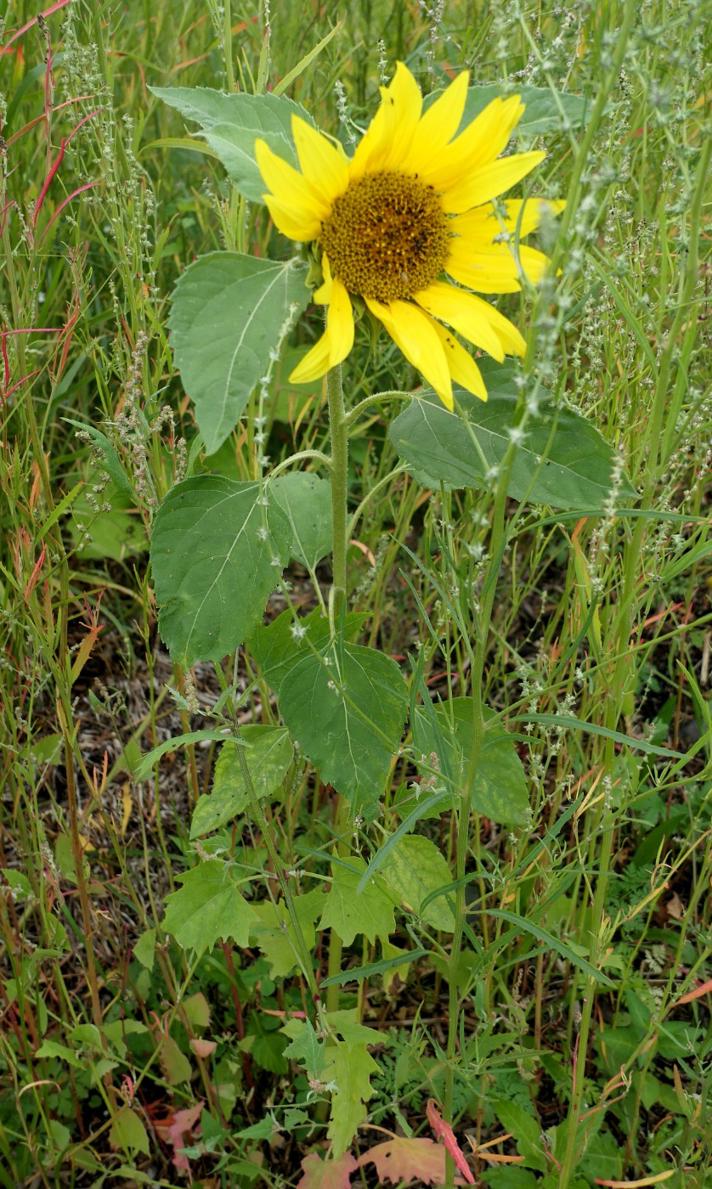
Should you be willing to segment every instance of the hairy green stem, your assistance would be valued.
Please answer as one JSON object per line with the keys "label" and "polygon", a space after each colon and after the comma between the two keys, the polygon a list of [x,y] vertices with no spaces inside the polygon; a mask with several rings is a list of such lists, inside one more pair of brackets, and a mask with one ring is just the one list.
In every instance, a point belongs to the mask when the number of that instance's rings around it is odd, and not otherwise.
{"label": "hairy green stem", "polygon": [[[331,444],[332,556],[332,584],[329,600],[329,606],[332,634],[336,633],[337,627],[346,608],[348,531],[347,516],[348,472],[348,434],[344,405],[341,366],[337,365],[328,372],[327,381]],[[342,797],[338,797],[335,818],[336,845],[338,854],[348,853],[342,840],[349,818],[348,804]],[[331,929],[329,939],[328,976],[332,977],[340,973],[342,954],[341,939]],[[327,1009],[331,1011],[339,1008],[340,986],[331,984],[327,990]]]}
{"label": "hairy green stem", "polygon": [[332,586],[330,596],[330,611],[333,631],[346,603],[347,583],[347,546],[348,435],[344,405],[341,366],[330,369],[327,378],[327,385],[331,442],[331,491],[332,513]]}

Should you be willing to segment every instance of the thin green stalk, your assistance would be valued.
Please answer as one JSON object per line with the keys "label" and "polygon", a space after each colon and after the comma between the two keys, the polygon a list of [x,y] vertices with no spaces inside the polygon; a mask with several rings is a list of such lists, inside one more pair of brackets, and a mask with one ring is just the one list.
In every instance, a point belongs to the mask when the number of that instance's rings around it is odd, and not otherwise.
{"label": "thin green stalk", "polygon": [[[342,374],[340,364],[328,372],[327,383],[331,444],[332,557],[332,585],[329,598],[329,607],[332,633],[336,633],[337,626],[346,608],[348,530],[347,515],[348,475],[348,435],[343,395]],[[338,796],[335,819],[335,827],[338,854],[344,853],[346,849],[341,839],[346,830],[349,816],[348,803]],[[340,939],[332,929],[329,938],[328,977],[334,977],[341,969],[342,947]],[[327,1009],[331,1011],[339,1008],[340,986],[331,984],[327,990]]]}
{"label": "thin green stalk", "polygon": [[[449,959],[448,1007],[447,1070],[444,1106],[447,1120],[451,1122],[454,1108],[455,1066],[459,1026],[459,1010],[458,973],[463,942],[466,907],[466,890],[465,877],[469,849],[472,790],[484,734],[484,718],[482,698],[482,687],[490,624],[499,574],[506,542],[505,519],[507,489],[516,447],[511,444],[504,458],[495,495],[490,542],[490,559],[483,587],[471,676],[473,709],[472,730],[472,745],[457,815],[455,926]],[[450,1189],[455,1185],[455,1165],[448,1153],[446,1169],[446,1187]]]}
{"label": "thin green stalk", "polygon": [[238,739],[236,751],[242,775],[250,800],[250,811],[258,824],[283,895],[296,941],[297,957],[314,1003],[318,1004],[320,998],[314,975],[310,951],[306,943],[295,907],[285,868],[274,841],[271,828],[261,803],[255,792],[254,785],[243,747]]}
{"label": "thin green stalk", "polygon": [[234,67],[232,53],[232,17],[231,0],[223,0],[223,45],[227,88],[230,93],[236,90]]}
{"label": "thin green stalk", "polygon": [[347,588],[347,546],[348,434],[344,407],[341,365],[331,369],[327,377],[327,385],[331,442],[331,491],[332,513],[332,585],[330,595],[330,610],[333,631],[338,618],[345,607]]}
{"label": "thin green stalk", "polygon": [[[606,727],[615,731],[622,711],[629,672],[629,657],[627,652],[636,604],[635,598],[641,556],[648,526],[647,518],[641,517],[636,522],[630,542],[624,553],[624,572],[614,649],[617,658],[607,692]],[[657,381],[648,437],[651,455],[641,504],[642,508],[651,508],[659,474],[666,457],[660,447],[668,395],[668,380],[675,344],[682,324],[683,310],[696,281],[697,269],[696,246],[689,254],[681,291],[681,301],[670,329]],[[559,1185],[564,1189],[569,1183],[578,1159],[581,1136],[579,1125],[583,1096],[586,1061],[596,989],[595,982],[589,979],[585,983],[581,1020],[577,1036],[577,1051],[567,1129],[566,1147],[561,1166]],[[595,966],[600,959],[606,944],[605,912],[614,836],[614,813],[609,799],[605,796],[591,824],[590,836],[602,838],[596,885],[591,912],[593,929],[591,959]],[[696,188],[690,215],[690,239],[696,244],[700,224],[702,203],[712,145],[708,139],[700,156],[696,181]],[[605,744],[603,763],[605,771],[612,772],[615,762],[614,742],[609,739]]]}

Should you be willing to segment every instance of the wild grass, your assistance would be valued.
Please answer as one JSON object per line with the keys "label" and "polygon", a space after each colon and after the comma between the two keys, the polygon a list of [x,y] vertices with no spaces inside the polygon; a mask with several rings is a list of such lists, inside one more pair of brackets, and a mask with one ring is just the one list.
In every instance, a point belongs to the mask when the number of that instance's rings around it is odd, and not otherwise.
{"label": "wild grass", "polygon": [[[588,122],[549,133],[537,191],[569,201],[553,250],[559,277],[502,305],[529,337],[528,366],[554,402],[582,411],[611,443],[640,498],[624,501],[618,486],[604,515],[572,515],[509,500],[495,475],[491,491],[427,491],[404,472],[386,436],[390,405],[365,409],[350,471],[351,605],[365,616],[360,638],[398,660],[416,695],[463,696],[474,686],[514,737],[531,795],[529,825],[509,831],[480,815],[434,814],[420,823],[448,860],[457,930],[447,938],[421,920],[401,918],[389,944],[359,940],[339,955],[318,929],[310,953],[316,980],[347,967],[376,967],[363,979],[329,987],[329,1006],[358,1007],[362,1022],[381,1034],[367,1117],[352,1150],[365,1153],[382,1127],[404,1136],[430,1136],[425,1103],[434,1098],[469,1154],[475,1177],[496,1189],[631,1183],[698,1189],[710,1183],[710,649],[708,493],[710,427],[705,184],[710,151],[705,6],[693,0],[595,3],[357,4],[265,7],[71,1],[40,18],[32,4],[13,0],[0,24],[0,226],[1,626],[0,919],[4,949],[0,1007],[0,1185],[28,1185],[298,1185],[307,1153],[324,1153],[329,1094],[285,1058],[284,1015],[312,1009],[302,975],[275,976],[260,946],[217,945],[196,963],[161,928],[165,899],[194,860],[189,814],[211,784],[217,745],[207,739],[172,748],[146,773],[140,757],[182,732],[277,719],[267,686],[249,654],[182,672],[159,641],[147,547],[157,505],[186,469],[197,430],[166,339],[167,300],[178,276],[195,257],[217,248],[276,250],[264,212],[249,207],[149,87],[173,85],[264,91],[283,81],[320,41],[324,46],[286,88],[328,129],[363,127],[397,59],[406,60],[428,91],[468,64],[476,82],[539,86],[586,97]],[[223,840],[249,866],[255,903],[277,894],[278,875],[300,893],[324,887],[333,848],[368,859],[391,837],[422,791],[438,787],[438,771],[417,777],[411,738],[406,738],[378,821],[349,823],[308,769],[298,769],[288,796],[257,820],[240,819]],[[271,461],[329,444],[323,387],[289,388],[285,364],[275,367],[265,411]],[[347,403],[418,381],[384,341],[350,361]],[[200,467],[236,478],[252,477],[260,457],[258,396],[230,442]],[[321,596],[306,571],[294,568],[270,608],[311,608]],[[289,355],[319,332],[312,316],[289,338]],[[170,1125],[202,1103],[199,1112],[172,1143]],[[369,1165],[353,1173],[353,1183],[376,1184]],[[142,1130],[126,1134],[127,1105]],[[109,469],[97,430],[112,444]]]}

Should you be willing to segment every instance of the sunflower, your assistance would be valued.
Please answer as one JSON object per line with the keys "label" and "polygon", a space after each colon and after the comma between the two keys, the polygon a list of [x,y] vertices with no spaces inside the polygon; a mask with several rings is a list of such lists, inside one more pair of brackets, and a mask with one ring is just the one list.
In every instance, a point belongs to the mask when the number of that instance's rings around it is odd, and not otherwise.
{"label": "sunflower", "polygon": [[352,349],[354,338],[353,298],[361,300],[449,409],[453,406],[452,381],[486,401],[486,389],[478,365],[458,337],[497,359],[525,353],[524,339],[511,322],[475,293],[509,293],[521,289],[521,274],[531,283],[539,281],[549,262],[544,254],[517,241],[537,228],[545,209],[557,214],[565,204],[541,199],[493,201],[527,175],[546,155],[536,150],[499,158],[525,109],[519,97],[496,98],[458,134],[466,102],[469,72],[463,71],[425,111],[418,83],[405,65],[399,62],[391,84],[381,88],[381,105],[351,157],[300,117],[292,116],[292,129],[300,171],[282,159],[262,140],[255,141],[256,160],[269,191],[263,198],[279,231],[294,241],[314,244],[321,259],[323,281],[313,298],[327,307],[325,332],[290,375],[293,383],[313,381],[344,360]]}

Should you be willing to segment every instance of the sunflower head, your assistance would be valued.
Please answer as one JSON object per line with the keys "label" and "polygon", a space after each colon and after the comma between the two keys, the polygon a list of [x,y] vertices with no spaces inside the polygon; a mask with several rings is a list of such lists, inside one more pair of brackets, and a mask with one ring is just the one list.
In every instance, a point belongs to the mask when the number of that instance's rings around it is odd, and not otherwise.
{"label": "sunflower head", "polygon": [[514,325],[477,294],[517,292],[523,279],[537,283],[548,264],[546,256],[519,241],[538,226],[544,207],[557,214],[564,204],[537,198],[494,203],[543,159],[542,151],[500,156],[525,108],[517,96],[494,100],[460,132],[467,94],[468,72],[462,72],[424,112],[421,91],[407,67],[399,62],[391,85],[381,88],[381,104],[352,157],[296,115],[291,120],[300,169],[295,169],[276,155],[263,140],[256,141],[256,158],[269,192],[263,196],[278,229],[292,240],[315,244],[321,259],[324,280],[314,298],[327,306],[326,331],[291,374],[296,384],[317,378],[348,356],[354,342],[353,298],[361,299],[448,407],[453,406],[453,380],[484,400],[487,394],[478,366],[460,339],[498,359],[525,351],[523,338]]}

